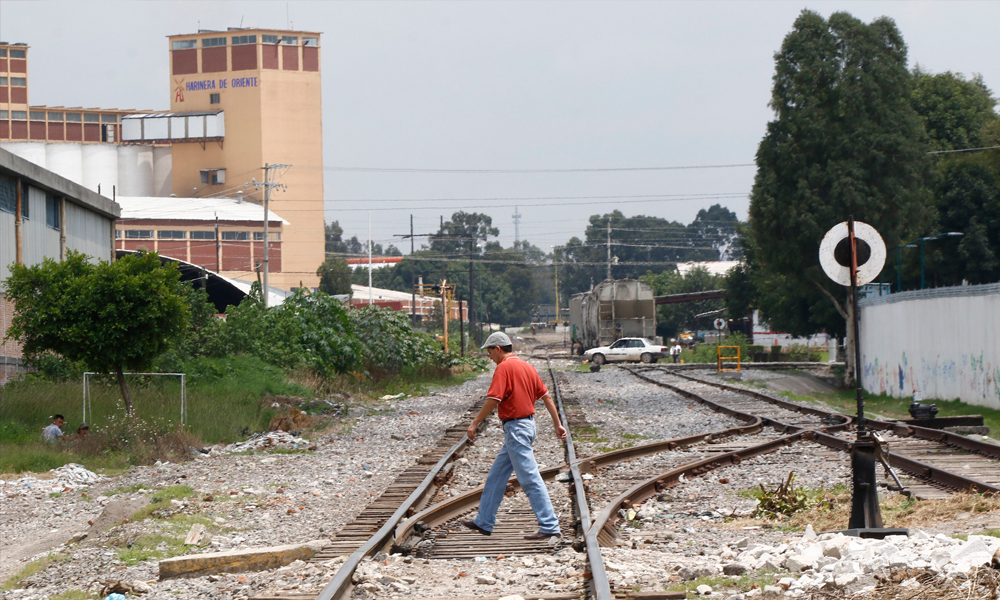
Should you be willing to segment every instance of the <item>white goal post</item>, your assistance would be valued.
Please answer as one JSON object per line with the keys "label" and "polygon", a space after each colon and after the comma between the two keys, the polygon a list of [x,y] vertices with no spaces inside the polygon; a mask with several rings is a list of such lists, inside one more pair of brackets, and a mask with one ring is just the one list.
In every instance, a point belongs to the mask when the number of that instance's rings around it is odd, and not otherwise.
{"label": "white goal post", "polygon": [[[181,386],[180,421],[182,429],[186,426],[187,417],[186,396],[186,373],[135,373],[127,372],[122,375],[174,376],[180,377]],[[99,375],[114,375],[110,374],[91,372],[84,372],[83,377],[83,422],[90,424],[93,420],[92,407],[90,389],[90,376]],[[90,419],[88,419],[88,409],[90,413]]]}

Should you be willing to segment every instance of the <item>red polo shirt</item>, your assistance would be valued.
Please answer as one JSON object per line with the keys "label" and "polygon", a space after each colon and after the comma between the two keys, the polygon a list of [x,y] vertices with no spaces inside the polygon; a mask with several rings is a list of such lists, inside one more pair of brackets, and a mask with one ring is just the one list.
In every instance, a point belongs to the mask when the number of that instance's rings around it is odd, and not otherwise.
{"label": "red polo shirt", "polygon": [[496,368],[491,385],[487,393],[487,398],[499,401],[498,408],[498,416],[501,420],[506,419],[526,417],[535,413],[534,405],[536,401],[545,395],[548,391],[537,371],[534,367],[514,355],[509,355]]}

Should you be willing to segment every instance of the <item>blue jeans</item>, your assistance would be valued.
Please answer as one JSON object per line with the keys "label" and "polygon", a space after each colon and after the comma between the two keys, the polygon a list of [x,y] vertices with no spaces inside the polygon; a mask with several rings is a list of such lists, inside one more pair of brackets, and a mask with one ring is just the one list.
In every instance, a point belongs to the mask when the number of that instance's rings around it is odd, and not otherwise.
{"label": "blue jeans", "polygon": [[496,514],[503,499],[506,486],[512,472],[516,474],[522,490],[526,493],[539,524],[539,531],[545,533],[560,533],[560,526],[533,454],[532,446],[536,438],[536,428],[534,419],[522,419],[509,422],[503,425],[504,435],[504,444],[495,460],[487,477],[480,502],[478,515],[474,521],[476,525],[487,531],[492,531],[496,521]]}

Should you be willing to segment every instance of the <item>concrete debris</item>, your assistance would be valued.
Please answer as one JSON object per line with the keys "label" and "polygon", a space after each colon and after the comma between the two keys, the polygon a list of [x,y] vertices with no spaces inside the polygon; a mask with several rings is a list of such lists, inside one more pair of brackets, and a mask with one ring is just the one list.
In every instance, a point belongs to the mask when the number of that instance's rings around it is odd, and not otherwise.
{"label": "concrete debris", "polygon": [[73,490],[90,487],[107,479],[107,478],[88,470],[81,465],[74,463],[70,463],[49,471],[53,477],[44,479],[29,475],[25,476],[13,481],[6,481],[0,480],[0,488],[3,488],[3,495],[16,495],[16,488],[29,488],[47,493],[58,493],[69,490]]}
{"label": "concrete debris", "polygon": [[312,444],[309,441],[286,432],[282,431],[271,431],[273,432],[258,433],[245,441],[233,443],[221,449],[221,454],[229,454],[251,450],[268,450],[277,448],[288,449],[306,449]]}

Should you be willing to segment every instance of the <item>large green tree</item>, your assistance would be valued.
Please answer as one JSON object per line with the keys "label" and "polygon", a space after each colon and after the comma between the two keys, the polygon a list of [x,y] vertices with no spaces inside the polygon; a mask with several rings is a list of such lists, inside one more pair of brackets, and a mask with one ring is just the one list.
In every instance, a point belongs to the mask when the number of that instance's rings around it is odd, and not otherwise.
{"label": "large green tree", "polygon": [[[844,289],[829,281],[819,266],[818,247],[827,229],[851,216],[878,229],[890,249],[899,243],[899,238],[928,220],[925,184],[928,163],[922,125],[910,101],[913,79],[906,66],[907,53],[903,38],[891,19],[883,17],[866,24],[844,12],[833,13],[828,20],[808,9],[800,14],[775,56],[776,66],[770,107],[776,112],[758,149],[756,160],[758,168],[751,196],[748,241],[753,249],[760,307],[775,328],[802,336],[822,330],[843,336],[851,304],[845,301]],[[853,380],[853,364],[849,364],[847,380]],[[848,333],[848,345],[853,346],[853,337]]]}
{"label": "large green tree", "polygon": [[335,255],[329,255],[317,270],[317,274],[320,278],[320,282],[319,289],[327,294],[334,295],[351,294],[352,269],[345,259]]}
{"label": "large green tree", "polygon": [[134,410],[123,372],[148,370],[153,363],[187,327],[189,308],[179,281],[180,274],[175,263],[162,264],[156,253],[142,253],[126,256],[113,262],[92,263],[81,253],[69,251],[65,261],[59,262],[48,259],[31,267],[14,265],[6,283],[6,295],[15,302],[16,311],[7,336],[22,342],[24,355],[28,358],[50,350],[70,360],[83,362],[91,371],[116,375],[128,414],[133,416]]}

